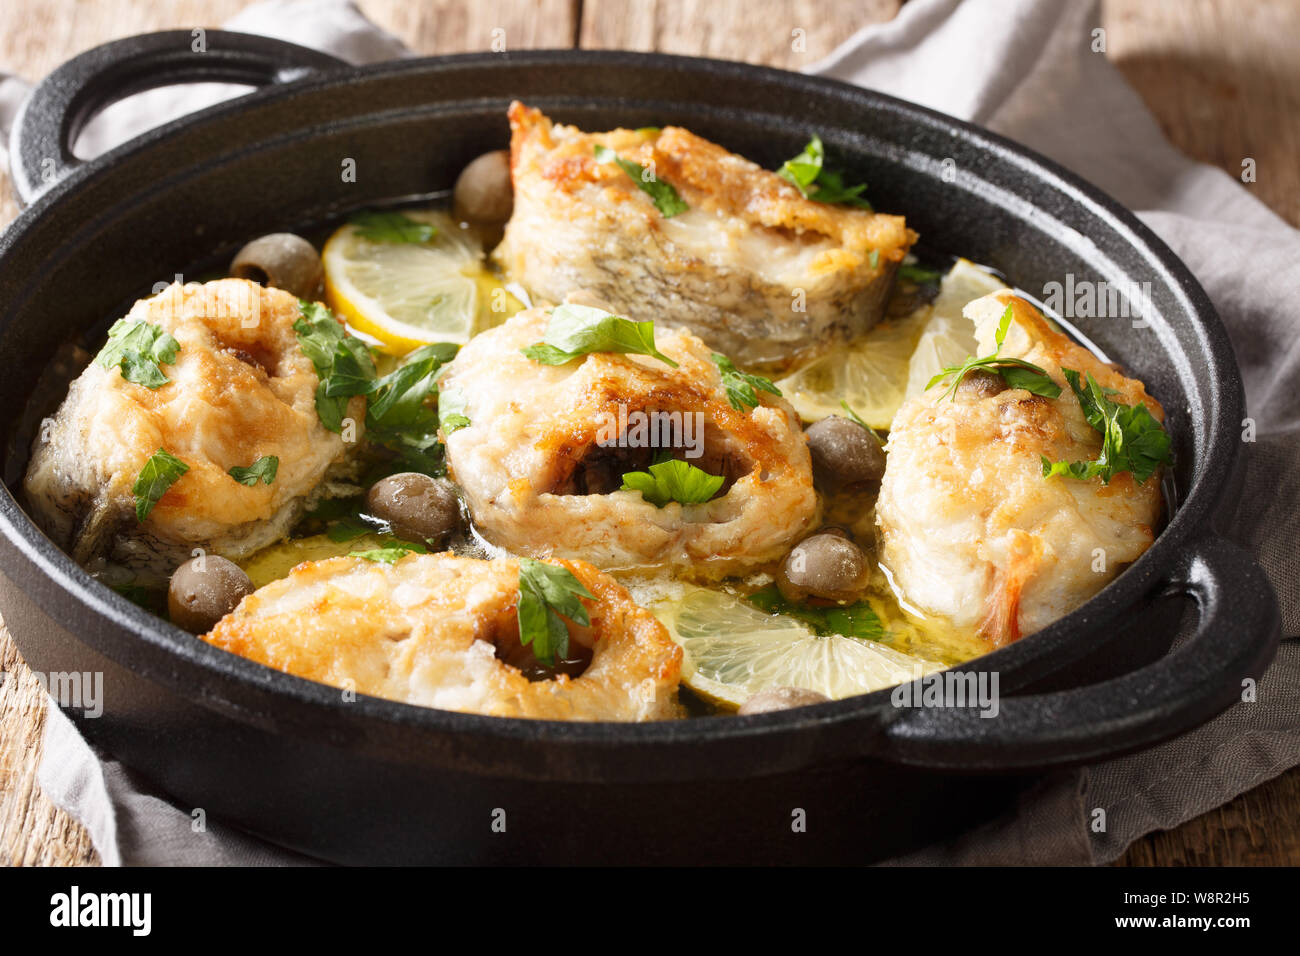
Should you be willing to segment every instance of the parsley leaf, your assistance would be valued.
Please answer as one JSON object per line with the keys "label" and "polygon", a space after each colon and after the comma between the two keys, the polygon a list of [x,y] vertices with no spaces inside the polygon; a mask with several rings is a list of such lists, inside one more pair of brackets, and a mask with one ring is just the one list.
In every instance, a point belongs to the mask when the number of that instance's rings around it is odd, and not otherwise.
{"label": "parsley leaf", "polygon": [[170,381],[161,370],[160,364],[173,364],[180,347],[176,339],[159,326],[142,321],[123,318],[118,320],[109,330],[107,342],[95,358],[95,362],[105,369],[120,368],[123,379],[156,390]]}
{"label": "parsley leaf", "polygon": [[968,373],[977,369],[992,371],[1002,377],[1010,388],[1023,389],[1048,398],[1057,398],[1062,390],[1041,367],[1021,359],[999,355],[1014,315],[1012,306],[1008,305],[1001,317],[995,336],[995,348],[993,353],[981,358],[969,357],[960,366],[947,366],[927,382],[927,390],[950,376],[954,376],[943,397],[955,399],[956,388]]}
{"label": "parsley leaf", "polygon": [[869,433],[882,448],[885,444],[885,441],[878,432],[860,417],[852,407],[848,404],[846,400],[840,399],[840,405],[845,411],[849,419],[869,432]]}
{"label": "parsley leaf", "polygon": [[368,561],[392,564],[411,553],[427,553],[427,550],[411,542],[400,543],[381,548],[350,552],[349,556],[361,558]]}
{"label": "parsley leaf", "polygon": [[446,472],[443,449],[438,437],[439,413],[433,404],[439,393],[437,378],[442,369],[457,353],[459,346],[449,343],[435,343],[412,351],[399,367],[371,384],[366,417],[367,438],[395,453],[407,468],[437,477]]}
{"label": "parsley leaf", "polygon": [[543,365],[562,365],[582,355],[598,352],[650,355],[675,369],[679,364],[657,349],[654,337],[654,323],[650,321],[639,322],[611,314],[599,308],[565,303],[553,309],[542,341],[521,350],[526,357]]}
{"label": "parsley leaf", "polygon": [[729,402],[734,409],[742,411],[746,408],[757,408],[759,401],[756,390],[779,396],[782,394],[778,387],[767,378],[739,371],[731,360],[719,353],[714,352],[711,357],[721,373],[722,382]]}
{"label": "parsley leaf", "polygon": [[912,264],[903,264],[898,267],[896,274],[898,278],[905,279],[920,284],[937,284],[942,276],[941,272]]}
{"label": "parsley leaf", "polygon": [[234,466],[227,473],[236,481],[247,486],[255,486],[260,479],[264,484],[269,485],[274,481],[278,470],[279,460],[277,456],[261,456],[248,467]]}
{"label": "parsley leaf", "polygon": [[554,667],[556,653],[562,658],[568,655],[569,634],[561,615],[579,625],[587,627],[590,623],[589,613],[579,598],[594,599],[594,595],[566,568],[527,558],[521,558],[518,585],[517,617],[521,645],[531,645],[537,659]]}
{"label": "parsley leaf", "polygon": [[437,376],[443,366],[456,356],[459,346],[449,343],[436,343],[417,349],[409,354],[397,369],[374,382],[367,411],[367,429],[406,427],[425,424],[432,413],[427,401],[438,394]]}
{"label": "parsley leaf", "polygon": [[448,435],[461,428],[470,426],[472,422],[466,414],[467,408],[467,397],[458,389],[442,391],[439,402],[440,423],[444,434]]}
{"label": "parsley leaf", "polygon": [[410,433],[400,432],[384,437],[383,444],[397,455],[397,459],[403,470],[420,472],[435,477],[440,477],[446,474],[445,449],[436,432],[428,433]]}
{"label": "parsley leaf", "polygon": [[[362,513],[365,506],[364,496],[355,496],[350,498],[327,499],[303,517],[314,527],[307,533],[320,533],[319,524],[324,524],[324,534],[332,541],[339,543],[349,542],[367,535],[377,538],[384,548],[395,547],[418,553],[428,553],[424,543],[399,538],[389,532],[387,522]],[[368,479],[363,479],[364,483],[370,483]]]}
{"label": "parsley leaf", "polygon": [[304,514],[304,519],[330,521],[358,513],[364,502],[364,495],[358,495],[351,497],[339,497],[322,499],[313,509]]}
{"label": "parsley leaf", "polygon": [[1054,463],[1041,455],[1043,477],[1061,475],[1081,480],[1099,477],[1107,484],[1120,472],[1129,471],[1139,484],[1151,477],[1160,466],[1172,463],[1171,440],[1164,428],[1151,414],[1144,404],[1129,406],[1113,401],[1110,396],[1113,392],[1102,387],[1089,372],[1085,383],[1081,383],[1079,372],[1072,369],[1062,370],[1077,398],[1088,423],[1103,436],[1102,448],[1097,460],[1068,463],[1061,461]]}
{"label": "parsley leaf", "polygon": [[799,620],[820,636],[837,635],[865,640],[882,640],[887,633],[878,616],[867,601],[860,601],[849,605],[817,606],[792,603],[783,597],[775,585],[770,585],[748,596],[749,602],[769,613],[785,615]]}
{"label": "parsley leaf", "polygon": [[332,541],[339,543],[350,541],[370,533],[376,530],[357,515],[347,515],[329,524],[325,532],[326,536]]}
{"label": "parsley leaf", "polygon": [[374,386],[376,372],[372,355],[361,340],[347,334],[343,326],[323,304],[299,300],[300,317],[293,325],[302,351],[311,360],[319,379],[315,402],[320,421],[330,431],[340,433],[350,397],[369,393]]}
{"label": "parsley leaf", "polygon": [[651,197],[657,210],[666,218],[685,212],[690,208],[672,185],[657,178],[650,168],[639,163],[621,158],[614,150],[598,144],[595,148],[596,163],[604,164],[612,162],[619,166],[638,186],[641,190]]}
{"label": "parsley leaf", "polygon": [[825,153],[824,146],[819,136],[815,134],[799,155],[785,162],[778,171],[778,175],[795,185],[803,197],[816,201],[831,204],[848,204],[871,211],[872,207],[860,194],[866,189],[865,184],[845,188],[841,174],[824,168]]}
{"label": "parsley leaf", "polygon": [[141,607],[165,618],[168,614],[165,589],[160,589],[132,583],[110,585],[114,591]]}
{"label": "parsley leaf", "polygon": [[684,461],[673,458],[651,464],[648,472],[636,471],[623,474],[621,490],[640,492],[645,500],[661,508],[674,501],[684,504],[697,504],[709,501],[723,485],[725,477],[712,475]]}
{"label": "parsley leaf", "polygon": [[402,213],[393,211],[371,211],[358,214],[351,219],[355,234],[370,241],[389,243],[424,243],[430,241],[437,233],[436,227],[430,224],[420,222]]}
{"label": "parsley leaf", "polygon": [[143,522],[157,503],[174,483],[189,470],[189,466],[179,459],[160,447],[145,463],[133,485],[132,490],[136,503],[136,514],[138,522]]}

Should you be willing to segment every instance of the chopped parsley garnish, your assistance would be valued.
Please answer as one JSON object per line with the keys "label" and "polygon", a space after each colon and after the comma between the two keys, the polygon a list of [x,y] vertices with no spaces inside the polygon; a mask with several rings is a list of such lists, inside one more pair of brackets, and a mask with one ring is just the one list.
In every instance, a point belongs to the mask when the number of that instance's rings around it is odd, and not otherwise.
{"label": "chopped parsley garnish", "polygon": [[638,186],[641,190],[651,197],[657,210],[666,218],[685,212],[690,208],[672,185],[657,178],[651,169],[639,163],[621,158],[615,151],[605,146],[597,145],[594,150],[597,163],[604,164],[612,162],[619,166]]}
{"label": "chopped parsley garnish", "polygon": [[371,384],[366,420],[367,438],[395,452],[406,468],[438,477],[446,471],[442,443],[438,440],[439,412],[434,402],[439,399],[438,376],[445,364],[454,358],[459,347],[450,343],[435,343],[412,351],[399,367]]}
{"label": "chopped parsley garnish", "polygon": [[472,424],[466,413],[467,409],[467,399],[459,389],[443,391],[439,400],[440,422],[444,434],[448,435],[461,428],[467,427]]}
{"label": "chopped parsley garnish", "polygon": [[236,481],[247,486],[256,486],[259,480],[268,485],[272,484],[275,479],[278,470],[279,460],[277,456],[261,456],[248,467],[234,466],[227,473]]}
{"label": "chopped parsley garnish", "polygon": [[355,234],[370,241],[389,243],[424,243],[430,241],[437,233],[436,227],[430,224],[420,222],[402,213],[393,211],[371,211],[358,214],[351,219]]}
{"label": "chopped parsley garnish", "polygon": [[521,645],[530,646],[538,660],[554,667],[556,653],[562,659],[568,656],[569,636],[563,617],[581,626],[590,626],[590,615],[580,598],[594,599],[594,595],[566,568],[527,558],[521,558],[518,585],[517,618]]}
{"label": "chopped parsley garnish", "polygon": [[410,542],[403,543],[370,550],[351,552],[348,556],[361,558],[368,561],[391,564],[412,553],[427,553],[427,549]]}
{"label": "chopped parsley garnish", "polygon": [[650,321],[639,322],[615,315],[598,308],[566,303],[553,309],[542,341],[521,350],[526,357],[543,365],[562,365],[580,356],[597,352],[650,355],[675,369],[679,364],[659,351],[655,345],[654,323]]}
{"label": "chopped parsley garnish", "polygon": [[724,483],[724,477],[711,475],[686,461],[675,459],[668,459],[650,465],[648,472],[635,471],[622,474],[622,491],[639,491],[645,500],[661,508],[674,501],[683,504],[699,504],[711,500]]}
{"label": "chopped parsley garnish", "polygon": [[136,514],[138,522],[143,522],[157,503],[174,483],[189,470],[189,466],[179,459],[160,447],[145,463],[132,488],[136,504]]}
{"label": "chopped parsley garnish", "polygon": [[96,363],[107,370],[118,366],[124,379],[151,389],[157,389],[170,381],[161,370],[160,365],[174,363],[180,347],[176,339],[159,326],[142,321],[123,318],[118,320],[109,330],[107,342],[95,358]]}
{"label": "chopped parsley garnish", "polygon": [[401,365],[389,374],[378,379],[372,385],[367,412],[367,429],[407,428],[428,423],[431,410],[430,400],[438,395],[437,376],[443,366],[456,356],[459,346],[449,343],[435,343],[415,350],[406,357]]}
{"label": "chopped parsley garnish", "polygon": [[785,615],[799,620],[820,636],[838,635],[865,640],[881,640],[887,633],[879,618],[866,600],[847,605],[819,606],[792,603],[782,596],[775,585],[770,585],[748,596],[748,601],[768,613]]}
{"label": "chopped parsley garnish", "polygon": [[[324,524],[324,534],[332,541],[339,543],[349,542],[368,535],[378,540],[383,548],[399,548],[418,553],[427,553],[426,543],[400,538],[390,533],[388,522],[361,513],[365,506],[364,495],[348,498],[326,499],[304,517],[312,526],[309,533],[320,533],[320,524]],[[363,479],[361,483],[372,483],[367,479]]]}
{"label": "chopped parsley garnish", "polygon": [[869,432],[879,445],[884,446],[885,442],[881,435],[864,420],[858,414],[844,399],[840,399],[840,404],[849,419]]}
{"label": "chopped parsley garnish", "polygon": [[112,589],[135,604],[160,616],[166,617],[168,613],[165,589],[161,589],[132,583],[110,585]]}
{"label": "chopped parsley garnish", "polygon": [[778,171],[778,175],[792,183],[805,198],[824,203],[851,205],[871,211],[873,207],[860,195],[866,188],[865,183],[846,188],[841,174],[824,167],[825,153],[824,146],[819,136],[815,134],[799,155],[785,162]]}
{"label": "chopped parsley garnish", "polygon": [[1000,376],[1010,388],[1023,389],[1035,394],[1049,398],[1057,398],[1062,390],[1041,367],[1015,357],[1003,357],[999,355],[1014,315],[1012,306],[1008,305],[1001,317],[995,336],[995,349],[993,353],[981,358],[969,357],[961,365],[946,367],[928,381],[926,390],[953,375],[952,381],[942,397],[954,398],[958,386],[968,373],[977,369],[990,371]]}
{"label": "chopped parsley garnish", "polygon": [[383,439],[382,444],[396,455],[401,470],[421,472],[435,478],[446,474],[445,449],[436,432],[402,433]]}
{"label": "chopped parsley garnish", "polygon": [[376,531],[373,527],[355,515],[346,515],[329,524],[325,533],[330,540],[339,543],[350,541]]}
{"label": "chopped parsley garnish", "polygon": [[898,278],[905,279],[920,284],[938,284],[943,274],[937,270],[928,269],[912,264],[903,264],[898,267],[896,274]]}
{"label": "chopped parsley garnish", "polygon": [[319,378],[315,402],[319,418],[327,430],[340,433],[350,397],[368,394],[373,387],[376,375],[373,358],[369,350],[360,339],[347,335],[343,326],[325,305],[299,300],[300,317],[293,326],[303,352],[311,360]]}
{"label": "chopped parsley garnish", "polygon": [[1116,474],[1128,470],[1139,484],[1151,477],[1159,467],[1172,462],[1170,437],[1163,427],[1151,414],[1144,404],[1129,406],[1113,401],[1110,396],[1114,391],[1103,388],[1089,372],[1085,383],[1081,383],[1079,371],[1063,368],[1063,373],[1076,396],[1088,423],[1103,436],[1102,448],[1097,460],[1068,463],[1063,461],[1053,462],[1042,455],[1042,476],[1062,475],[1080,480],[1100,477],[1107,485]]}
{"label": "chopped parsley garnish", "polygon": [[352,497],[338,497],[322,499],[312,510],[305,513],[304,518],[323,521],[330,521],[350,515],[356,515],[359,511],[364,502],[364,495],[357,495]]}
{"label": "chopped parsley garnish", "polygon": [[445,433],[449,434],[461,428],[467,427],[472,424],[469,418],[463,414],[455,412],[450,412],[442,418],[441,423]]}
{"label": "chopped parsley garnish", "polygon": [[760,404],[756,391],[761,391],[778,396],[782,394],[777,386],[767,378],[739,371],[731,360],[719,353],[712,353],[712,358],[720,373],[728,401],[734,409],[742,411],[746,408],[755,408]]}

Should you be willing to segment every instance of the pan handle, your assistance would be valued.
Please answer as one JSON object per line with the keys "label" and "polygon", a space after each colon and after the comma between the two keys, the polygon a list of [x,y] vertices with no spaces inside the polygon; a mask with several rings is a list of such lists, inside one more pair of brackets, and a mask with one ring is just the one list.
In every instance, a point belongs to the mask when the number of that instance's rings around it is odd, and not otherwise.
{"label": "pan handle", "polygon": [[[1083,763],[1152,745],[1199,725],[1241,699],[1244,679],[1261,675],[1276,651],[1281,628],[1279,608],[1271,584],[1251,555],[1224,539],[1210,536],[1188,545],[1167,577],[1167,591],[1189,595],[1197,606],[1199,618],[1194,634],[1158,661],[1120,677],[1075,689],[1036,695],[1010,696],[999,701],[996,716],[980,717],[980,707],[897,707],[876,755],[890,761],[927,768],[976,772],[1035,769],[1056,765]],[[919,685],[913,683],[911,700],[920,700]]]}
{"label": "pan handle", "polygon": [[163,86],[194,82],[236,83],[258,86],[291,82],[313,73],[347,66],[345,62],[322,52],[277,39],[221,30],[173,30],[133,36],[104,44],[78,55],[53,71],[33,89],[15,120],[10,139],[11,175],[18,200],[26,205],[82,163],[70,149],[81,129],[100,109],[132,94]]}

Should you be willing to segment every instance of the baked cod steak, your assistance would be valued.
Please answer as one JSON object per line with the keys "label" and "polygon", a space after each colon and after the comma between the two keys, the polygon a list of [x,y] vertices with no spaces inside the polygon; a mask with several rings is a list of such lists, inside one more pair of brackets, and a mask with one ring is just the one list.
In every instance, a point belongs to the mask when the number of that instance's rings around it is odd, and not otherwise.
{"label": "baked cod steak", "polygon": [[[514,210],[494,258],[538,299],[560,302],[573,290],[588,289],[621,313],[638,313],[653,301],[657,325],[689,329],[742,366],[784,367],[799,358],[860,336],[882,317],[895,271],[916,238],[901,217],[807,200],[792,183],[680,127],[586,133],[574,127],[554,124],[539,111],[515,102],[509,109]],[[605,146],[673,187],[690,208],[666,218],[633,178],[616,164],[597,162],[595,147]]]}
{"label": "baked cod steak", "polygon": [[882,562],[907,600],[927,614],[938,615],[963,628],[972,628],[997,647],[1041,629],[1085,602],[1151,546],[1162,505],[1160,470],[1139,483],[1130,471],[1119,472],[1109,481],[1043,474],[1042,456],[1052,462],[1097,460],[1103,437],[1089,424],[1062,368],[1092,376],[1117,402],[1132,406],[1144,404],[1156,421],[1163,421],[1164,411],[1140,381],[1124,375],[1057,331],[1030,305],[1009,292],[997,292],[969,303],[962,313],[976,324],[980,356],[994,351],[994,331],[1009,304],[1014,314],[1001,354],[1025,359],[1046,371],[1062,391],[1054,400],[972,374],[949,398],[942,383],[905,402],[894,418],[887,447],[887,464],[876,508]]}
{"label": "baked cod steak", "polygon": [[[317,372],[300,346],[293,327],[301,313],[295,296],[242,279],[223,279],[206,283],[174,284],[153,297],[138,301],[125,318],[170,334],[178,345],[173,361],[158,363],[166,382],[153,388],[124,376],[122,367],[92,362],[71,385],[63,404],[39,431],[22,487],[27,507],[42,529],[81,564],[94,570],[106,562],[164,578],[196,548],[237,559],[281,539],[314,499],[350,490],[344,479],[357,443],[324,428],[316,409]],[[187,469],[158,499],[143,521],[138,519],[134,487],[145,466],[160,448],[181,461]],[[270,455],[279,460],[273,482],[243,484],[228,473]],[[353,398],[347,407],[359,440],[364,423],[364,398]]]}
{"label": "baked cod steak", "polygon": [[439,709],[499,716],[563,720],[641,721],[682,717],[677,695],[683,653],[660,623],[611,578],[581,560],[562,564],[595,596],[583,601],[591,624],[568,626],[570,642],[591,655],[582,673],[532,680],[507,660],[519,660],[519,562],[511,559],[481,560],[447,554],[406,556],[391,565],[348,556],[300,564],[287,577],[270,583],[247,597],[202,639],[225,650],[291,674],[360,693]]}
{"label": "baked cod steak", "polygon": [[[462,490],[476,528],[491,543],[512,553],[536,557],[581,558],[605,569],[670,569],[708,579],[747,571],[777,559],[813,526],[818,510],[807,444],[796,412],[780,397],[760,391],[758,407],[736,409],[728,400],[718,365],[703,342],[689,331],[667,330],[656,334],[657,348],[679,364],[675,369],[648,355],[594,352],[560,365],[543,365],[520,352],[544,338],[549,311],[537,308],[522,312],[465,345],[443,375],[439,388],[463,408],[469,424],[444,435],[449,473]],[[621,490],[625,473],[644,470],[665,453],[724,480],[713,499],[690,505],[673,500],[659,508],[637,491]],[[670,427],[667,442],[636,434],[636,421],[679,422],[683,444],[670,448],[677,433]]]}

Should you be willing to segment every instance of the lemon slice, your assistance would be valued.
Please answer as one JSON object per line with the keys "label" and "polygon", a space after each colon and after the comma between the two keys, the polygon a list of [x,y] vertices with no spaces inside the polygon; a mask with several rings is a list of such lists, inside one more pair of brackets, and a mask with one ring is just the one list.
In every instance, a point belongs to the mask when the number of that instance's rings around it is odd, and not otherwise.
{"label": "lemon slice", "polygon": [[805,420],[816,421],[833,414],[844,415],[841,399],[874,428],[887,429],[904,398],[909,362],[931,311],[929,306],[924,306],[906,317],[883,320],[862,338],[813,361],[775,384]]}
{"label": "lemon slice", "polygon": [[391,546],[393,540],[377,534],[368,534],[343,542],[334,541],[323,533],[306,537],[286,540],[258,551],[239,562],[240,566],[248,575],[254,587],[259,588],[273,581],[287,577],[290,571],[299,564],[306,561],[317,561],[361,551]]}
{"label": "lemon slice", "polygon": [[322,252],[327,304],[354,328],[379,340],[387,349],[400,354],[433,342],[465,343],[475,333],[498,323],[523,307],[485,267],[482,247],[473,234],[460,228],[445,212],[434,210],[402,210],[408,218],[435,226],[437,233],[425,243],[380,242],[363,237],[354,223],[342,226],[327,241]]}
{"label": "lemon slice", "polygon": [[812,362],[776,383],[805,420],[815,421],[833,414],[843,414],[842,399],[873,428],[888,429],[902,401],[924,390],[925,383],[944,366],[959,363],[975,350],[975,337],[972,323],[962,317],[961,310],[968,302],[1006,286],[999,280],[966,260],[959,260],[941,282],[939,294],[931,305],[923,306],[905,318],[883,320],[860,339]]}
{"label": "lemon slice", "polygon": [[959,364],[978,350],[974,324],[962,316],[962,309],[971,301],[1007,287],[1001,280],[964,259],[959,259],[941,282],[939,293],[932,305],[931,312],[909,361],[904,396],[909,399],[925,390],[926,384],[943,368]]}
{"label": "lemon slice", "polygon": [[702,588],[691,588],[676,599],[650,607],[684,651],[683,681],[695,692],[717,704],[736,709],[757,691],[777,687],[796,687],[816,691],[834,699],[858,695],[912,680],[946,665],[905,654],[883,644],[839,636],[818,636],[792,617],[766,613],[733,594]]}

